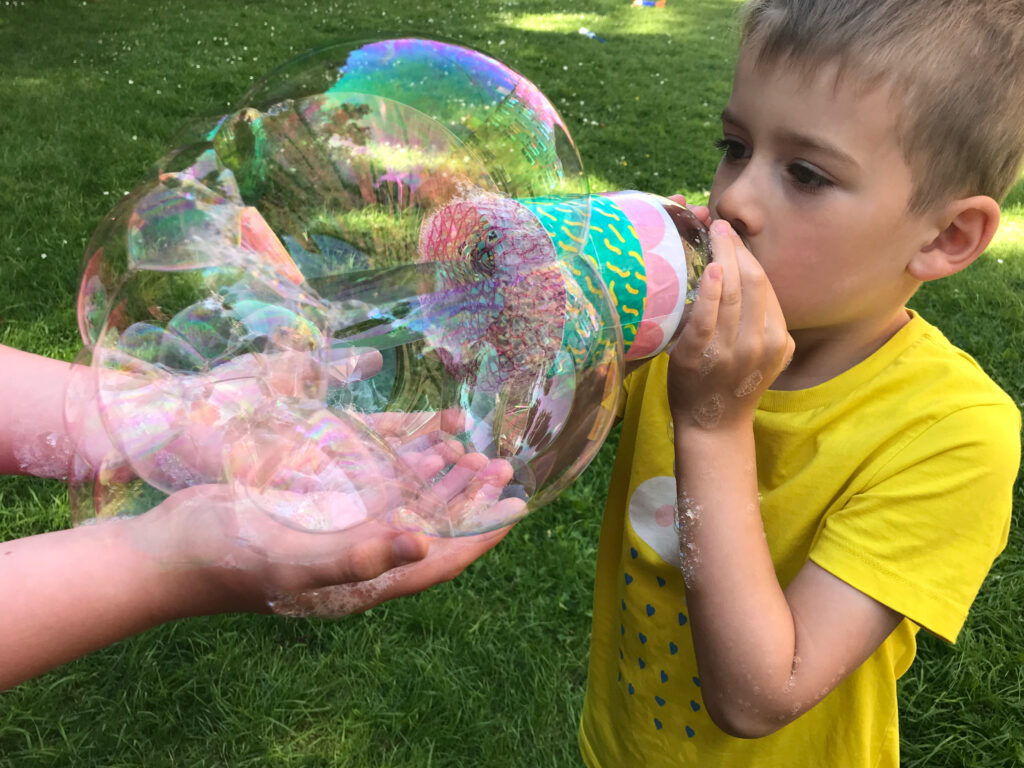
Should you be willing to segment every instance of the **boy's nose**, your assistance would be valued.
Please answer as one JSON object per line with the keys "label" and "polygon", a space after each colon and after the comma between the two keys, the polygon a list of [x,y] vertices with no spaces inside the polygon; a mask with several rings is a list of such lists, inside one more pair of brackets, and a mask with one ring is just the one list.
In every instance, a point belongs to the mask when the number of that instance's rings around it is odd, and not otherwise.
{"label": "boy's nose", "polygon": [[713,217],[727,220],[736,232],[745,240],[759,231],[764,221],[764,196],[757,191],[757,185],[749,167],[734,177],[715,185],[717,194],[712,194],[711,211]]}

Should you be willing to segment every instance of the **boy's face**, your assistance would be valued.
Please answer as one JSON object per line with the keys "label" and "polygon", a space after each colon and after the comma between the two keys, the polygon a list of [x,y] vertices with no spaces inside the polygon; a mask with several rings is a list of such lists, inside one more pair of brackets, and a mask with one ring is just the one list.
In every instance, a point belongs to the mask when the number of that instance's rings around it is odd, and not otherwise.
{"label": "boy's face", "polygon": [[730,221],[764,269],[778,297],[790,331],[841,329],[887,322],[901,308],[917,284],[905,269],[912,256],[932,241],[937,234],[923,217],[908,213],[913,177],[898,145],[893,105],[886,88],[860,89],[847,80],[836,82],[833,68],[807,76],[783,66],[756,67],[751,55],[740,55],[730,100],[723,114],[723,158],[715,174],[709,203],[713,217]]}

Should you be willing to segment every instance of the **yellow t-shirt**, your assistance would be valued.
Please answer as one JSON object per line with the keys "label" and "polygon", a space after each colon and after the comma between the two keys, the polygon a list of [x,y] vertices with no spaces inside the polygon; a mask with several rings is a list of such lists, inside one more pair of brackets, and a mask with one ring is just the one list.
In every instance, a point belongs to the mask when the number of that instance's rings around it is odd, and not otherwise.
{"label": "yellow t-shirt", "polygon": [[659,357],[627,380],[623,427],[599,545],[589,677],[579,736],[582,755],[590,768],[685,766],[741,767],[862,766],[898,768],[897,681],[914,658],[919,625],[952,643],[981,584],[1008,537],[1012,488],[1020,461],[1020,412],[969,356],[951,345],[938,330],[917,315],[870,358],[826,383],[801,391],[767,391],[760,402],[755,419],[758,479],[765,532],[780,583],[785,587],[808,559],[907,617],[874,654],[810,711],[770,736],[754,740],[735,739],[718,730],[704,710],[692,644],[673,517],[675,497],[673,436],[666,395],[667,357]]}

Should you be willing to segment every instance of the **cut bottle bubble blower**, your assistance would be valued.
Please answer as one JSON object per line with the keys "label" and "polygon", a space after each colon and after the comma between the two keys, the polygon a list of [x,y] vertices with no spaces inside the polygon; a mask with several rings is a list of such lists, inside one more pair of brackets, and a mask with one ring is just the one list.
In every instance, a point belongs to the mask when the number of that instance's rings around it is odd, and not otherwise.
{"label": "cut bottle bubble blower", "polygon": [[[88,246],[78,302],[78,320],[84,347],[65,403],[71,434],[105,434],[110,446],[101,457],[81,443],[69,484],[75,523],[142,513],[176,491],[199,484],[224,484],[286,525],[313,533],[341,530],[372,517],[405,529],[452,537],[503,527],[551,500],[586,468],[611,428],[625,363],[665,351],[676,336],[709,252],[706,229],[689,211],[662,197],[633,191],[590,195],[578,153],[561,117],[537,87],[501,62],[460,45],[412,38],[333,46],[309,53],[275,71],[253,88],[229,114],[194,122],[179,133],[151,176],[125,197],[101,223]],[[442,478],[468,452],[508,461],[513,474],[496,499],[521,499],[522,504],[452,503]]]}

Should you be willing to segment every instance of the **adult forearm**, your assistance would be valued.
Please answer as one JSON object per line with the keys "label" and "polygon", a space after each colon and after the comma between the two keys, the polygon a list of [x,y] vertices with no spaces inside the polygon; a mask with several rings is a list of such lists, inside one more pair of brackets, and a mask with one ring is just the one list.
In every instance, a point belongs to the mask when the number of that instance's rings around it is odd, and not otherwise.
{"label": "adult forearm", "polygon": [[159,559],[133,543],[132,532],[140,521],[125,520],[49,533],[0,543],[0,691],[66,662],[121,639],[176,618],[215,610],[216,591],[207,591],[202,569],[161,566]]}
{"label": "adult forearm", "polygon": [[[55,444],[65,442],[63,422],[63,401],[69,364],[0,345],[0,457],[0,474],[54,474],[49,470],[61,462],[52,461]],[[65,458],[63,469],[67,471]]]}
{"label": "adult forearm", "polygon": [[65,425],[65,395],[73,369],[72,364],[0,345],[0,474],[25,474],[62,479],[66,477],[75,446],[85,451],[87,461],[97,464],[109,447],[109,442],[99,425],[94,403],[84,403],[77,416],[78,434],[70,435]]}
{"label": "adult forearm", "polygon": [[792,614],[774,571],[760,515],[753,436],[749,425],[730,430],[677,429],[676,434],[676,470],[679,499],[678,520],[682,569],[687,588],[687,602],[705,704],[716,723],[736,736],[760,736],[786,723],[788,687],[795,657],[796,635]]}

